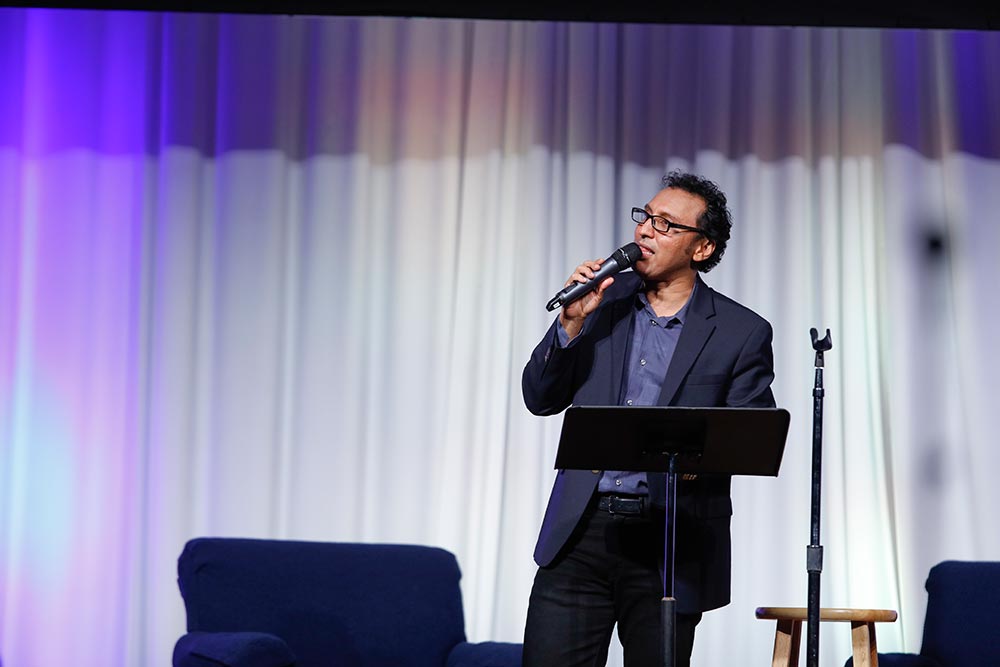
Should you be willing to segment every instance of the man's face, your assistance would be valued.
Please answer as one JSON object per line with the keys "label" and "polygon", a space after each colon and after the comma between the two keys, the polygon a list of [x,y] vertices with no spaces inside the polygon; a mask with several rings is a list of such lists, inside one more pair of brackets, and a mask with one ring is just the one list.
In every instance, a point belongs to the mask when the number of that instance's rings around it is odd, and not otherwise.
{"label": "man's face", "polygon": [[[646,281],[665,281],[691,270],[691,260],[700,261],[710,257],[715,247],[713,242],[697,232],[674,229],[664,232],[654,229],[651,220],[636,226],[634,238],[642,250],[642,257],[634,265],[635,271]],[[698,219],[706,207],[702,198],[677,188],[668,188],[660,191],[646,204],[645,209],[648,213],[659,216],[671,222],[691,227],[698,227]]]}

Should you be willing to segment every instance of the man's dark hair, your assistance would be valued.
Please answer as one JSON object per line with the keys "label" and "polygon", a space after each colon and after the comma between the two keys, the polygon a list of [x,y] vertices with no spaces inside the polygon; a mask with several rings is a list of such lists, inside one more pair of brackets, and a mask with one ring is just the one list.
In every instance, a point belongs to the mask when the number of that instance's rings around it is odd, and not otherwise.
{"label": "man's dark hair", "polygon": [[704,212],[699,216],[697,223],[708,238],[715,242],[715,250],[707,260],[692,262],[692,267],[701,272],[708,272],[718,264],[724,254],[730,235],[732,224],[731,212],[727,207],[727,197],[714,182],[697,175],[675,170],[663,177],[662,184],[663,188],[676,188],[703,199],[706,205]]}

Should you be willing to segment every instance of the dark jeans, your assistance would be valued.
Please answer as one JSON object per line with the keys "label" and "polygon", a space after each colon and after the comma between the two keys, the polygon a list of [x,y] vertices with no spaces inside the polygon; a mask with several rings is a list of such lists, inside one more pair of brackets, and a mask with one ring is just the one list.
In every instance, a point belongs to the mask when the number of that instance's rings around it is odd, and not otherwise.
{"label": "dark jeans", "polygon": [[[655,667],[662,664],[662,648],[660,608],[663,591],[658,565],[663,553],[663,512],[654,511],[648,516],[613,515],[596,509],[593,502],[566,547],[552,564],[537,571],[529,602],[523,650],[523,667],[596,667],[605,665],[613,628],[617,621],[619,638],[623,646],[626,667]],[[699,614],[677,614],[676,627],[676,667],[689,667],[695,628],[701,618]]]}

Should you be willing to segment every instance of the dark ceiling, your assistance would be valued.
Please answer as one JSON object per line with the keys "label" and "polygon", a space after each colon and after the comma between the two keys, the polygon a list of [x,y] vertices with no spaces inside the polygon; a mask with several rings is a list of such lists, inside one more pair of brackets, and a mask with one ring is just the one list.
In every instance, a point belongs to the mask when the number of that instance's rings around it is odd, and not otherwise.
{"label": "dark ceiling", "polygon": [[861,1],[857,0],[808,2],[791,0],[752,2],[693,0],[685,2],[639,2],[635,0],[611,0],[601,3],[530,2],[464,3],[451,0],[324,2],[314,0],[227,2],[206,0],[193,2],[174,1],[130,2],[119,0],[99,0],[95,2],[25,2],[3,3],[9,6],[32,6],[238,13],[434,17],[501,19],[720,24],[747,25],[938,28],[990,30],[1000,29],[1000,3],[996,0],[919,0]]}

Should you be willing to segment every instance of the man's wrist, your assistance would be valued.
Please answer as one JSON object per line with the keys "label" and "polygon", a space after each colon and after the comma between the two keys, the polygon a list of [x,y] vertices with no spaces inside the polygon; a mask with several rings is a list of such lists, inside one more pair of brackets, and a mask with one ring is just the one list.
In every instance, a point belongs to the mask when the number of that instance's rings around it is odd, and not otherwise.
{"label": "man's wrist", "polygon": [[560,315],[559,320],[559,328],[566,336],[566,340],[564,341],[564,345],[573,340],[582,331],[583,325],[583,320],[581,320],[566,318]]}

